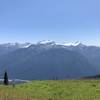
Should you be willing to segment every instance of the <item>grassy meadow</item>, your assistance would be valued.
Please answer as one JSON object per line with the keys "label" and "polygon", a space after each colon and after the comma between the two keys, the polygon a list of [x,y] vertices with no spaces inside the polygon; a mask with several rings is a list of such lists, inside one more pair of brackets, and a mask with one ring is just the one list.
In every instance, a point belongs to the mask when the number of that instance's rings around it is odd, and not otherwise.
{"label": "grassy meadow", "polygon": [[17,85],[15,87],[11,86],[6,86],[0,85],[0,100],[100,100],[100,80],[66,80],[62,81],[31,81],[33,82]]}

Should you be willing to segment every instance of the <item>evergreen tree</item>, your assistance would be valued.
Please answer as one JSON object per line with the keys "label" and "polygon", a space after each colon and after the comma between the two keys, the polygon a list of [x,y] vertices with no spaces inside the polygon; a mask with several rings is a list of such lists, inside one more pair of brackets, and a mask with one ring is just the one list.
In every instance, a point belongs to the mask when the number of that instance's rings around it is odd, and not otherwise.
{"label": "evergreen tree", "polygon": [[9,83],[7,71],[5,71],[4,76],[4,85],[9,85]]}

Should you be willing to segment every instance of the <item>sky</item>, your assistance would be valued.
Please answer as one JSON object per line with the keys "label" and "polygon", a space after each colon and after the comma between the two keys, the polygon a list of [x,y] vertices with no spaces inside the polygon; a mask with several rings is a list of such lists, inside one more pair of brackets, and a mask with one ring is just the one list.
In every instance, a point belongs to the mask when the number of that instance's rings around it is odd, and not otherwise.
{"label": "sky", "polygon": [[20,43],[27,42],[33,42],[31,43],[37,42],[43,40],[52,40],[60,43],[61,42],[75,42],[77,41],[85,43],[89,45],[91,44],[100,46],[100,38],[99,40],[100,34],[100,0],[0,0],[0,43],[15,42],[22,42]]}

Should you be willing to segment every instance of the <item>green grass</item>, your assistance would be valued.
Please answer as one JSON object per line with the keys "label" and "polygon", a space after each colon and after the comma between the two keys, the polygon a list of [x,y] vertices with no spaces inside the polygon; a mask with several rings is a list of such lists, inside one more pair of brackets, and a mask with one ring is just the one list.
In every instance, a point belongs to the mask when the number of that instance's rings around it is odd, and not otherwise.
{"label": "green grass", "polygon": [[18,85],[14,88],[11,86],[0,86],[0,100],[100,100],[100,80],[69,80],[67,81],[36,81],[30,82],[32,83]]}

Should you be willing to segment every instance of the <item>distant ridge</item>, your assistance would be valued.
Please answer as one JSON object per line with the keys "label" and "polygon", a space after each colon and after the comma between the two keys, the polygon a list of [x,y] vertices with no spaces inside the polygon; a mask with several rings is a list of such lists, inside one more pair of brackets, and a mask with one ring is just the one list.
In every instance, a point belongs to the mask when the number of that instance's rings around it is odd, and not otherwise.
{"label": "distant ridge", "polygon": [[[64,42],[60,43],[50,40],[41,40],[43,41],[39,41],[35,43],[28,43],[30,42],[22,43],[17,43],[19,42],[11,43],[0,43],[0,46],[7,46],[5,47],[13,46],[17,46],[21,48],[22,46],[22,48],[25,47],[29,47],[31,45],[44,44],[53,44],[58,45],[71,46],[80,46],[78,45],[83,46],[87,46],[86,44],[84,44],[78,41],[74,42]],[[95,45],[88,45],[88,46],[95,46]],[[96,47],[100,47],[98,46],[96,46]]]}
{"label": "distant ridge", "polygon": [[83,79],[100,79],[100,75],[95,75],[93,76],[89,76],[81,78]]}

